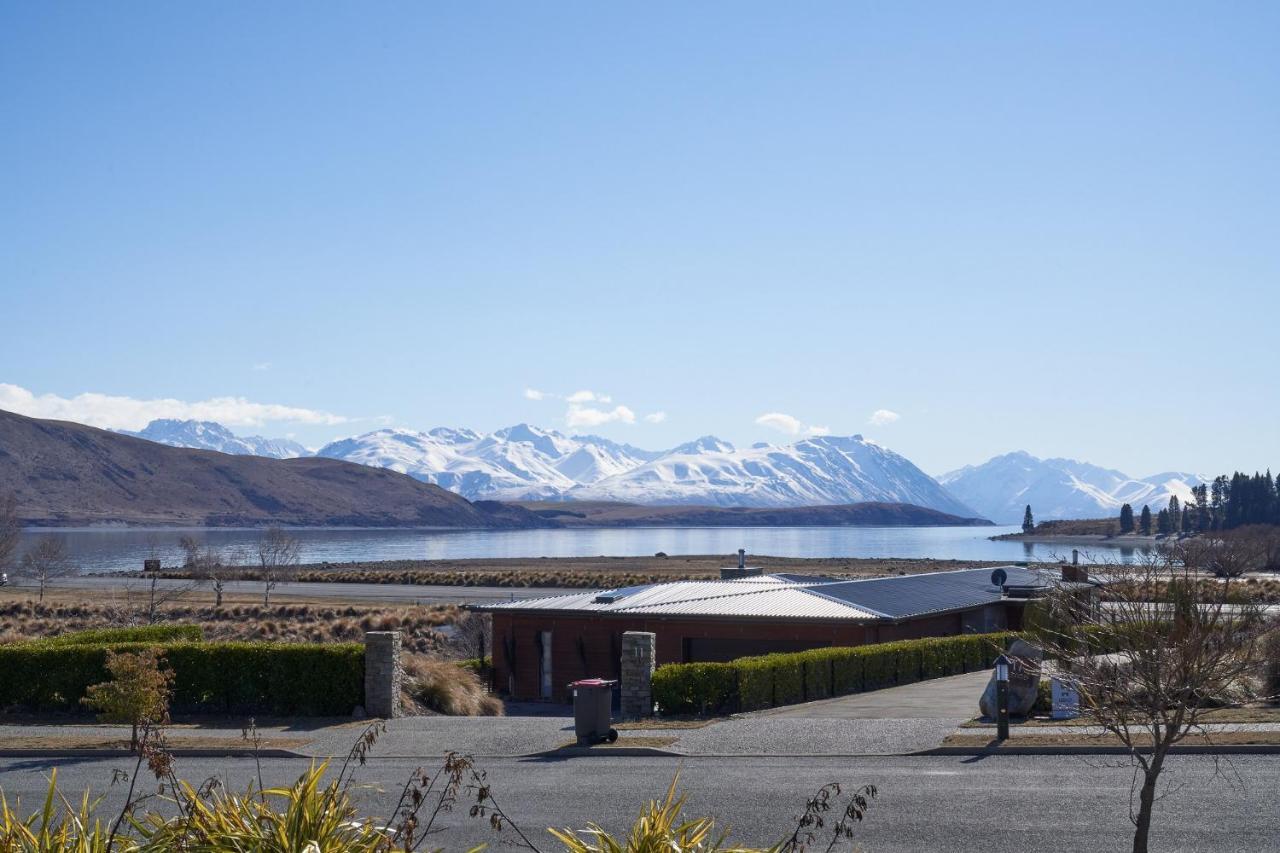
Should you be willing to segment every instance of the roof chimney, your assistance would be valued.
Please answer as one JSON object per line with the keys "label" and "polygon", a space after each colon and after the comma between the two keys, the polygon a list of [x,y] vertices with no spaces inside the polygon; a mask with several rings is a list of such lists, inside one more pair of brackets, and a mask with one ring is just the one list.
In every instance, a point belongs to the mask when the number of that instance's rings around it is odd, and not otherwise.
{"label": "roof chimney", "polygon": [[1061,567],[1062,575],[1062,581],[1070,583],[1088,583],[1088,567],[1077,563],[1069,564],[1063,563]]}
{"label": "roof chimney", "polygon": [[720,569],[720,576],[722,580],[736,580],[749,577],[763,576],[763,569],[760,567],[747,567],[745,557],[745,549],[739,549],[738,554],[738,563],[737,567],[725,567]]}

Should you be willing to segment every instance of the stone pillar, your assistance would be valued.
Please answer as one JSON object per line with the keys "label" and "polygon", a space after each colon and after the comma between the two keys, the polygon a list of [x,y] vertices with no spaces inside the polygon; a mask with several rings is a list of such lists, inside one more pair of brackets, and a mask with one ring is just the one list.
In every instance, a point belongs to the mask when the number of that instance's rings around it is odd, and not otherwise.
{"label": "stone pillar", "polygon": [[365,708],[367,716],[388,719],[399,716],[399,701],[402,673],[400,664],[401,636],[398,631],[365,632]]}
{"label": "stone pillar", "polygon": [[655,667],[656,649],[656,634],[647,632],[626,632],[622,635],[621,658],[621,715],[624,719],[651,716],[653,712],[651,681]]}

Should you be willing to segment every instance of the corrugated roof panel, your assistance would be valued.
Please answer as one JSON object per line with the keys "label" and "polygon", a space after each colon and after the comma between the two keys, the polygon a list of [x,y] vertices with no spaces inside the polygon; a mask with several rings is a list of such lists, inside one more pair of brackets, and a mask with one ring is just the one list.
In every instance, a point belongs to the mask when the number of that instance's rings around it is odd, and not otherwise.
{"label": "corrugated roof panel", "polygon": [[[981,568],[850,581],[823,585],[817,589],[822,594],[897,619],[943,611],[982,606],[1000,601],[1004,595],[1002,589],[990,583],[992,568]],[[1038,585],[1044,580],[1038,573],[1019,567],[1004,567],[1010,585]]]}
{"label": "corrugated roof panel", "polygon": [[620,608],[619,612],[640,615],[734,616],[798,619],[875,620],[879,617],[843,602],[812,595],[806,589],[795,587],[780,587],[753,594],[668,602]]}
{"label": "corrugated roof panel", "polygon": [[[722,581],[679,581],[613,590],[597,590],[538,599],[529,599],[486,605],[481,609],[554,610],[632,613],[759,616],[783,618],[902,619],[944,611],[978,607],[1002,600],[1002,590],[990,583],[992,568],[982,568],[868,579],[844,580],[826,577],[783,574]],[[1007,586],[1042,586],[1055,582],[1055,572],[1006,565]],[[604,592],[621,594],[611,600],[597,600]]]}

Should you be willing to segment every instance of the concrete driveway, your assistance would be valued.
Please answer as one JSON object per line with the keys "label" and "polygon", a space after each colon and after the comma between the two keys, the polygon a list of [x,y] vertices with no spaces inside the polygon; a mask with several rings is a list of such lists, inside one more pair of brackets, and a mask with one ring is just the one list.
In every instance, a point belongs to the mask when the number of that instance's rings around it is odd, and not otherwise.
{"label": "concrete driveway", "polygon": [[990,677],[991,671],[986,670],[830,699],[754,712],[751,716],[792,717],[819,719],[949,719],[960,723],[978,715],[978,700]]}

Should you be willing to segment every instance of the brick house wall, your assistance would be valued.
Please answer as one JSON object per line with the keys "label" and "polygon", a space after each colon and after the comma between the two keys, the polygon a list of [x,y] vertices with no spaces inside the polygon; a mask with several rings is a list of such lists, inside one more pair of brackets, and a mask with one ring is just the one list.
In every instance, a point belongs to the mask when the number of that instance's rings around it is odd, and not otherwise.
{"label": "brick house wall", "polygon": [[[517,699],[541,698],[542,655],[540,633],[551,632],[550,698],[561,702],[568,699],[567,685],[576,679],[592,677],[619,678],[622,633],[626,631],[644,631],[656,634],[656,665],[697,660],[727,659],[772,651],[788,651],[831,646],[849,646],[903,639],[960,634],[993,621],[989,613],[978,619],[979,610],[925,617],[896,624],[865,624],[853,622],[795,622],[755,619],[683,619],[636,616],[602,617],[594,614],[556,613],[532,614],[493,612],[493,638],[494,688]],[[999,622],[1011,622],[1001,605]]]}

